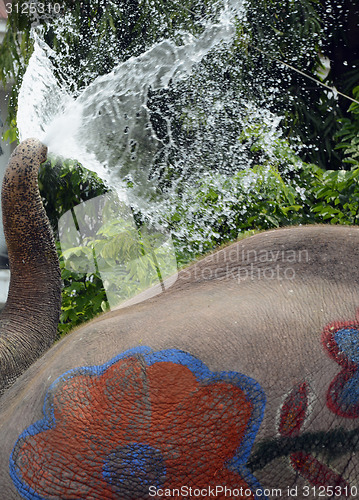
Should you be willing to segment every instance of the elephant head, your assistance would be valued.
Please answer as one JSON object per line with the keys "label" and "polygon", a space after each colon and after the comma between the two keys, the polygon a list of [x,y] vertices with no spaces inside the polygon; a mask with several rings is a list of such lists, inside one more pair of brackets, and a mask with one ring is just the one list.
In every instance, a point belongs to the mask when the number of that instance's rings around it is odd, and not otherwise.
{"label": "elephant head", "polygon": [[0,398],[0,494],[7,500],[62,498],[141,500],[190,497],[259,499],[272,498],[354,498],[358,495],[359,471],[358,435],[359,411],[359,228],[314,226],[283,229],[258,234],[225,247],[179,272],[176,284],[156,297],[101,316],[62,339],[36,361],[36,357],[48,347],[54,336],[59,308],[60,282],[57,259],[51,234],[36,187],[36,168],[45,158],[46,148],[32,139],[20,145],[10,161],[3,188],[3,210],[13,276],[9,300],[1,320],[1,372],[6,385],[33,363]]}
{"label": "elephant head", "polygon": [[8,298],[4,309],[0,317],[0,395],[52,344],[55,339],[61,304],[61,279],[58,259],[51,228],[40,197],[37,178],[40,164],[46,160],[47,148],[36,139],[28,139],[17,147],[10,158],[3,181],[2,196],[3,225],[8,251],[11,275]]}

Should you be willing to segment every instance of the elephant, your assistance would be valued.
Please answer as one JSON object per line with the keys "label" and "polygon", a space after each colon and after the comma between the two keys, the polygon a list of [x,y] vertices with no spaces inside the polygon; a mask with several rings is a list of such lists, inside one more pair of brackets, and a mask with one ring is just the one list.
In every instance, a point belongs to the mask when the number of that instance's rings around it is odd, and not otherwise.
{"label": "elephant", "polygon": [[[13,216],[27,219],[22,225],[9,222],[7,233],[10,243],[12,272],[16,274],[0,328],[10,324],[0,338],[10,342],[17,338],[11,351],[13,368],[10,375],[1,349],[1,378],[17,380],[6,387],[0,401],[0,471],[1,499],[110,499],[133,500],[169,498],[267,499],[278,498],[355,498],[358,494],[359,343],[359,228],[318,224],[285,228],[258,233],[225,246],[180,270],[174,284],[157,296],[99,316],[52,345],[53,331],[43,323],[57,324],[59,302],[58,269],[45,212],[39,206],[36,182],[27,182],[27,172],[46,158],[43,144],[33,138],[20,144],[13,154],[3,189],[20,207]],[[22,283],[36,290],[35,301],[21,293]],[[21,316],[19,322],[10,323],[9,314]],[[4,222],[12,215],[5,203]],[[23,360],[27,349],[32,350],[28,363]],[[42,235],[32,236],[37,227]]]}

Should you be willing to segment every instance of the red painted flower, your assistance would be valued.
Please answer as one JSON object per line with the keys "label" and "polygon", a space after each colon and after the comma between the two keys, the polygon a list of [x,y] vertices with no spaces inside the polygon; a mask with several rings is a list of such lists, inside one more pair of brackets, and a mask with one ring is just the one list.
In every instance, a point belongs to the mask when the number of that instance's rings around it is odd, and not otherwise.
{"label": "red painted flower", "polygon": [[182,487],[205,488],[211,486],[225,486],[234,489],[252,490],[252,494],[242,498],[256,498],[254,491],[261,487],[245,466],[264,411],[265,398],[261,389],[252,379],[234,372],[213,374],[199,361],[188,354],[177,350],[153,352],[146,348],[138,348],[126,352],[102,366],[76,369],[62,376],[50,387],[44,406],[45,417],[28,428],[18,439],[10,460],[10,471],[17,489],[24,498],[33,499],[57,498],[66,499],[130,499],[136,500],[161,497],[148,492]]}

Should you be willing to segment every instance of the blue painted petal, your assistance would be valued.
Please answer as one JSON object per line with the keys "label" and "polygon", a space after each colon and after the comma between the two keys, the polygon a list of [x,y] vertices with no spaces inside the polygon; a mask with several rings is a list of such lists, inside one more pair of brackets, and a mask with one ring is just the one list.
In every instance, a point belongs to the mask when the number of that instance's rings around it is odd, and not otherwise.
{"label": "blue painted petal", "polygon": [[154,485],[157,489],[162,487],[164,483],[166,474],[166,469],[162,454],[160,451],[146,444],[138,443],[133,443],[119,447],[109,454],[103,466],[103,476],[106,481],[112,485],[117,494],[124,496],[129,489],[133,495],[137,494],[138,498],[146,498],[148,495],[149,487]]}
{"label": "blue painted petal", "polygon": [[357,407],[359,403],[359,373],[357,372],[343,385],[342,389],[338,395],[338,402],[343,412],[349,412],[351,408]]}
{"label": "blue painted petal", "polygon": [[344,328],[337,331],[334,335],[334,339],[340,351],[342,351],[353,363],[359,364],[359,331],[354,328]]}

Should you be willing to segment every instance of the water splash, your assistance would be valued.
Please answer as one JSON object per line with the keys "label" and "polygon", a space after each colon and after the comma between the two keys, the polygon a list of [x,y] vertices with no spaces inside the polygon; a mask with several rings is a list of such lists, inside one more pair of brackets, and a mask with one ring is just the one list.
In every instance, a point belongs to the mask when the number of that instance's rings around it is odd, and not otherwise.
{"label": "water splash", "polygon": [[[202,241],[218,241],[217,232],[218,220],[227,220],[230,228],[236,229],[235,214],[232,208],[244,193],[254,189],[256,174],[249,171],[253,163],[253,155],[249,150],[248,142],[238,139],[249,128],[262,130],[261,142],[269,159],[276,156],[273,145],[278,135],[280,119],[265,108],[251,102],[246,91],[236,83],[242,81],[245,64],[241,64],[236,52],[236,68],[228,80],[226,64],[232,43],[236,38],[236,20],[245,18],[245,8],[238,2],[229,2],[222,10],[216,21],[207,21],[200,36],[181,33],[182,46],[171,40],[164,40],[137,57],[133,57],[119,64],[108,74],[96,78],[82,90],[69,90],[68,75],[62,74],[57,63],[62,54],[55,54],[44,42],[41,33],[33,32],[35,49],[24,77],[19,96],[18,126],[21,139],[35,135],[49,146],[49,152],[68,158],[75,158],[87,168],[94,171],[110,186],[116,189],[121,200],[126,200],[148,220],[171,229],[176,238],[177,250],[204,250]],[[213,192],[220,193],[218,202],[211,207],[206,206],[205,198]],[[182,221],[173,229],[173,223],[180,217]],[[233,176],[241,171],[245,172],[234,180]]]}
{"label": "water splash", "polygon": [[[234,17],[229,7],[223,10],[218,24],[210,24],[198,38],[187,34],[185,43],[178,47],[171,39],[160,42],[138,57],[133,57],[115,67],[109,74],[97,78],[76,97],[68,91],[63,79],[55,77],[55,69],[51,62],[54,53],[36,32],[33,33],[35,49],[25,74],[19,95],[17,120],[20,140],[34,135],[48,145],[49,152],[68,158],[75,158],[88,168],[97,172],[99,176],[111,186],[121,188],[121,180],[130,172],[135,184],[148,185],[150,171],[156,157],[162,149],[171,147],[158,136],[152,125],[148,105],[148,92],[167,88],[169,84],[178,82],[189,76],[196,65],[216,46],[232,42],[235,32]],[[168,123],[167,135],[171,138],[171,124]]]}

